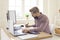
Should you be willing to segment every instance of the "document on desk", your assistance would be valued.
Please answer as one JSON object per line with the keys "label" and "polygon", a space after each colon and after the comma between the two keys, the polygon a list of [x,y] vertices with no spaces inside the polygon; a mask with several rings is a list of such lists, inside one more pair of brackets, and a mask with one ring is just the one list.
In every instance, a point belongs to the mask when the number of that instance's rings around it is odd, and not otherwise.
{"label": "document on desk", "polygon": [[17,31],[17,32],[21,34],[22,32],[23,34],[22,30],[25,29],[35,29],[32,27],[26,28],[22,27],[21,29]]}
{"label": "document on desk", "polygon": [[27,33],[23,33],[22,30],[23,29],[21,29],[17,31],[18,33],[22,35],[22,34],[26,34]]}
{"label": "document on desk", "polygon": [[26,34],[28,35],[18,36],[18,37],[23,40],[28,40],[26,39],[34,38],[38,37],[38,35],[30,34]]}

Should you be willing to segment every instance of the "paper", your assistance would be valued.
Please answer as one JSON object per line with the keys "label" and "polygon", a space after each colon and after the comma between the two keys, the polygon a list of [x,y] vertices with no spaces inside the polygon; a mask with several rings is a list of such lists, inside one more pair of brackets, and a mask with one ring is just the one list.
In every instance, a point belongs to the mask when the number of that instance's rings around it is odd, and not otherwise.
{"label": "paper", "polygon": [[33,38],[35,38],[39,35],[30,34],[26,34],[28,35],[20,36],[18,37],[21,38],[23,40]]}
{"label": "paper", "polygon": [[34,29],[34,27],[24,27],[21,29]]}
{"label": "paper", "polygon": [[21,34],[26,34],[22,32],[22,29],[18,30],[17,32]]}

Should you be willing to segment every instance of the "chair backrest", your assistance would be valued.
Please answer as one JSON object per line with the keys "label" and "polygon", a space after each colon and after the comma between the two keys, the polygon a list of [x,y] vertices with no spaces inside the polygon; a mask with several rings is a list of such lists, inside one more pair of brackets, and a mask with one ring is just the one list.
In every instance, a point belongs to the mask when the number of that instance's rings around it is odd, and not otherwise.
{"label": "chair backrest", "polygon": [[51,33],[53,34],[54,32],[54,24],[51,24],[49,25]]}

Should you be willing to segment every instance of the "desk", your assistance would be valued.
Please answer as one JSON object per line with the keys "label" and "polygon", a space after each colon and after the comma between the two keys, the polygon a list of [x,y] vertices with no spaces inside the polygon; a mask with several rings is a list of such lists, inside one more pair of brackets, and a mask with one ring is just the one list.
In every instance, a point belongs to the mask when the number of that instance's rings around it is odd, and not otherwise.
{"label": "desk", "polygon": [[40,32],[40,34],[38,34],[38,38],[40,38],[40,39],[52,37],[53,36],[49,34],[44,32]]}
{"label": "desk", "polygon": [[[53,36],[49,34],[44,32],[39,32],[41,33],[36,35],[38,35],[37,38],[32,38],[27,40],[40,40],[40,39],[52,37]],[[20,38],[16,37],[13,36],[7,29],[3,27],[2,30],[3,28],[3,30],[9,38],[11,40],[11,39],[18,40],[22,40]]]}
{"label": "desk", "polygon": [[[31,39],[25,39],[28,40],[38,40],[46,38],[49,38],[53,36],[49,34],[44,32],[40,32],[40,34],[37,34],[37,37],[30,38]],[[21,38],[23,38],[23,39],[27,37],[25,36]],[[34,35],[30,36],[32,37]],[[29,36],[28,35],[28,37],[29,37]],[[20,37],[19,36],[19,38],[20,38]]]}
{"label": "desk", "polygon": [[[53,36],[49,34],[44,32],[40,32],[40,35],[39,33],[37,38],[32,38],[27,40],[40,40],[40,39],[52,37]],[[10,32],[5,29],[3,29],[10,39],[11,40],[11,38],[15,40],[22,40],[20,38],[16,37],[15,37],[9,33]]]}

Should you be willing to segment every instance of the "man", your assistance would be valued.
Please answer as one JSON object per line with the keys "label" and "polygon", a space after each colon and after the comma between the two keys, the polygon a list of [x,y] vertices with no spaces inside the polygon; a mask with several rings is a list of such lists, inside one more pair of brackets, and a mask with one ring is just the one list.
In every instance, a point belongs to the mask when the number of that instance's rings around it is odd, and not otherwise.
{"label": "man", "polygon": [[36,33],[41,32],[45,32],[51,34],[49,27],[49,21],[46,15],[45,15],[38,11],[40,10],[36,7],[32,7],[34,8],[30,9],[30,11],[35,20],[35,25],[28,25],[28,24],[25,26],[29,27],[33,27],[35,29],[27,29],[29,28],[23,29],[23,32],[28,33],[28,32],[32,33],[33,32],[38,32]]}

